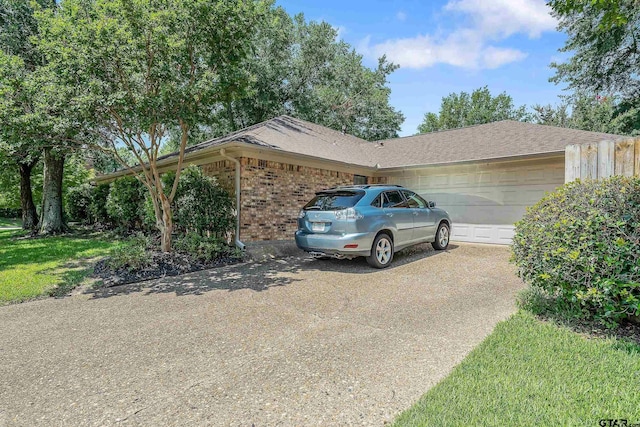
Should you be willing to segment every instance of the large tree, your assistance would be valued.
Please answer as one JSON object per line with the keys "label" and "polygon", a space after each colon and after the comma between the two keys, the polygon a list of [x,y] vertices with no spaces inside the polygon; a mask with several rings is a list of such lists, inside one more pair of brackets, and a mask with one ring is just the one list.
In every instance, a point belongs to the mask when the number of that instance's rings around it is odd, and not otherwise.
{"label": "large tree", "polygon": [[[0,0],[0,119],[2,123],[0,130],[0,147],[6,159],[10,159],[9,167],[18,169],[20,180],[20,197],[24,229],[35,229],[39,223],[33,198],[31,179],[33,170],[39,160],[43,146],[33,132],[35,124],[41,119],[37,114],[34,97],[38,93],[33,91],[35,73],[43,64],[43,59],[32,42],[32,38],[38,33],[37,23],[33,15],[32,3],[22,0]],[[55,0],[38,0],[35,5],[45,8],[55,7]],[[62,210],[59,217],[62,221]]]}
{"label": "large tree", "polygon": [[512,98],[504,92],[496,96],[492,96],[487,86],[475,90],[470,94],[463,91],[458,94],[452,93],[442,99],[439,113],[427,112],[423,121],[418,128],[418,133],[425,133],[487,123],[502,120],[516,120],[520,121],[527,120],[529,116],[525,106],[515,107]]}
{"label": "large tree", "polygon": [[218,115],[218,131],[233,131],[284,114],[321,124],[369,140],[375,140],[396,137],[405,118],[389,104],[390,93],[387,78],[398,67],[388,62],[384,57],[380,58],[376,67],[372,69],[363,64],[363,58],[347,43],[339,39],[336,29],[326,22],[307,22],[302,14],[291,17],[281,8],[275,8],[253,34],[253,53],[245,58],[242,66],[252,74],[252,82],[245,96],[227,99]]}
{"label": "large tree", "polygon": [[559,19],[559,29],[567,33],[568,37],[564,47],[560,50],[571,54],[569,60],[563,63],[552,63],[552,67],[556,68],[556,75],[551,79],[555,82],[567,82],[570,89],[598,93],[619,93],[626,97],[630,96],[637,97],[640,91],[640,48],[637,43],[640,38],[640,3],[636,0],[595,0],[591,1],[571,0],[550,0],[549,4],[555,17]]}
{"label": "large tree", "polygon": [[538,105],[533,106],[534,113],[531,121],[541,124],[622,135],[636,135],[640,128],[637,124],[635,114],[633,110],[626,114],[622,111],[624,107],[617,96],[603,96],[578,92],[570,96],[564,97],[561,103],[556,106],[548,105],[544,106]]}
{"label": "large tree", "polygon": [[[173,226],[171,205],[177,190],[185,148],[194,129],[211,124],[215,112],[223,100],[232,99],[246,88],[250,75],[242,66],[242,60],[249,52],[250,40],[255,28],[271,7],[270,1],[238,0],[167,0],[163,1],[135,0],[62,0],[56,13],[44,11],[38,15],[41,31],[40,48],[45,52],[51,70],[70,90],[62,97],[68,105],[74,106],[91,125],[96,143],[81,141],[111,155],[134,175],[147,189],[154,208],[156,224],[162,235],[161,245],[162,251],[170,251]],[[172,188],[164,189],[157,163],[160,147],[167,137],[169,129],[178,129],[180,145],[175,179]],[[119,151],[123,146],[134,156],[136,164],[129,164]]]}
{"label": "large tree", "polygon": [[569,0],[550,0],[553,15],[559,19],[559,29],[565,32],[568,37],[564,47],[560,50],[571,55],[567,62],[550,64],[556,69],[556,75],[550,79],[556,83],[564,83],[579,96],[583,93],[592,93],[602,97],[614,98],[614,111],[611,118],[621,123],[618,127],[625,133],[636,133],[640,130],[640,3],[636,0],[595,0],[591,1]]}

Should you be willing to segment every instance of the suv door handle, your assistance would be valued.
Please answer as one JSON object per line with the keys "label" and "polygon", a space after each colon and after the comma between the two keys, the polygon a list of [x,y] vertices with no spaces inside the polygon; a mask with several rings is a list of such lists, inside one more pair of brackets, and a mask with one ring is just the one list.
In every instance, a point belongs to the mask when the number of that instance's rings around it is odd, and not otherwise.
{"label": "suv door handle", "polygon": [[413,213],[414,217],[415,216],[419,215],[419,212],[415,211]]}
{"label": "suv door handle", "polygon": [[386,213],[386,216],[391,217],[393,217],[394,214],[392,213]]}

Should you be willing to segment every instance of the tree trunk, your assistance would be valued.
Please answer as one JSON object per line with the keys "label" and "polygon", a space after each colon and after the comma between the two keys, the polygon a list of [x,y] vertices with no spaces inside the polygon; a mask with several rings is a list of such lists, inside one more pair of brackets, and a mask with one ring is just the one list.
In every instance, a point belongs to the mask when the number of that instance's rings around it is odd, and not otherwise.
{"label": "tree trunk", "polygon": [[162,216],[161,239],[161,250],[166,253],[171,251],[171,245],[173,226],[172,219],[172,215],[170,203],[166,196],[162,195],[161,197],[162,207]]}
{"label": "tree trunk", "polygon": [[36,208],[33,200],[31,180],[31,172],[36,163],[35,161],[30,163],[19,163],[20,177],[20,193],[22,216],[22,228],[25,230],[35,230],[38,224],[38,218]]}
{"label": "tree trunk", "polygon": [[41,219],[40,234],[53,234],[66,232],[68,229],[63,218],[62,187],[64,163],[65,159],[64,154],[53,153],[51,148],[46,148],[44,154],[44,168],[43,205]]}

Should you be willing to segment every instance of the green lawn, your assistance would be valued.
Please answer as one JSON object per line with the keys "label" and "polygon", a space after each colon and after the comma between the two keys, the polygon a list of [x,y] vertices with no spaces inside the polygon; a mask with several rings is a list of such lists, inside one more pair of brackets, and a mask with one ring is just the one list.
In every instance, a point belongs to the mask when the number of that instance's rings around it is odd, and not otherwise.
{"label": "green lawn", "polygon": [[63,293],[78,285],[91,271],[91,266],[85,261],[89,258],[106,255],[117,242],[110,242],[101,238],[86,236],[66,236],[35,239],[14,239],[14,237],[23,235],[23,231],[13,230],[0,230],[0,305],[7,302],[28,300],[39,296]]}
{"label": "green lawn", "polygon": [[20,219],[6,218],[1,218],[0,216],[0,228],[3,227],[22,227],[22,222]]}
{"label": "green lawn", "polygon": [[598,426],[601,419],[627,419],[629,425],[640,423],[640,347],[612,340],[588,339],[566,329],[538,320],[527,312],[521,311],[510,319],[497,325],[495,331],[440,383],[428,392],[411,408],[398,417],[394,426]]}

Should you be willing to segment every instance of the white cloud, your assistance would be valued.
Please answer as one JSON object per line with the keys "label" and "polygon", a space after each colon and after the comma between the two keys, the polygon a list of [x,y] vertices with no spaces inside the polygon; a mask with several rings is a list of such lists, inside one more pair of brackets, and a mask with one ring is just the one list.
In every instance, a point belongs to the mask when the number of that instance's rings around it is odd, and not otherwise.
{"label": "white cloud", "polygon": [[482,50],[482,68],[494,69],[508,63],[519,61],[526,58],[527,54],[517,49],[505,48],[500,48],[489,46]]}
{"label": "white cloud", "polygon": [[396,19],[399,21],[403,22],[405,21],[407,17],[406,13],[402,11],[398,11],[396,15]]}
{"label": "white cloud", "polygon": [[539,37],[543,31],[555,30],[557,23],[556,19],[550,15],[550,8],[546,5],[544,0],[452,0],[443,7],[447,11],[461,12],[470,16],[475,25],[483,34],[496,36],[507,37],[516,33],[525,33],[532,38]]}
{"label": "white cloud", "polygon": [[530,38],[539,37],[542,32],[555,29],[556,21],[550,14],[543,0],[450,0],[444,8],[445,13],[462,13],[468,17],[467,25],[460,25],[448,34],[425,34],[414,37],[388,40],[372,45],[370,37],[365,38],[359,45],[359,51],[365,55],[378,57],[386,54],[388,59],[402,67],[420,69],[442,64],[471,69],[494,69],[506,64],[524,59],[528,54],[515,48],[495,46],[495,42],[504,40],[514,34],[520,33],[527,34]]}

